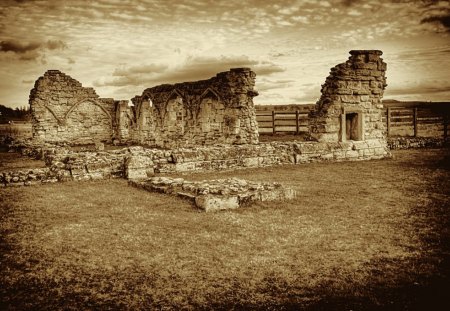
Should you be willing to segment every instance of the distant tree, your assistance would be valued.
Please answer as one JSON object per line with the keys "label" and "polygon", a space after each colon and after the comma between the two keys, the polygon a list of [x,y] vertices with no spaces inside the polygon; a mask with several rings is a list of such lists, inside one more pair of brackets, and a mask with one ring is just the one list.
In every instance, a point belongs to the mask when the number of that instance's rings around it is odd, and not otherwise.
{"label": "distant tree", "polygon": [[26,121],[30,120],[30,110],[25,106],[18,107],[14,109],[7,107],[3,105],[0,105],[0,123],[9,123],[9,121]]}

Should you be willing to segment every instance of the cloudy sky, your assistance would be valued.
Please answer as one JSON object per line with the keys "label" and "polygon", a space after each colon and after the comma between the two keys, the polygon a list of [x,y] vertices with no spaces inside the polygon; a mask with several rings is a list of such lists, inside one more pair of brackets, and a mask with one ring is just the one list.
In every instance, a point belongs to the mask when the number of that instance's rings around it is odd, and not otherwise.
{"label": "cloudy sky", "polygon": [[116,99],[129,99],[146,88],[160,84],[206,79],[233,67],[251,67],[257,74],[257,88],[260,94],[254,101],[258,104],[314,103],[320,95],[320,87],[333,66],[346,60],[350,49],[381,49],[384,53],[383,58],[388,64],[388,86],[384,98],[408,100],[450,101],[450,1],[366,0],[266,0],[100,0],[96,1],[74,0],[0,0],[0,104],[14,107],[27,105],[29,92],[37,78],[48,69],[58,69],[78,80],[85,86],[93,86],[101,97],[112,97]]}

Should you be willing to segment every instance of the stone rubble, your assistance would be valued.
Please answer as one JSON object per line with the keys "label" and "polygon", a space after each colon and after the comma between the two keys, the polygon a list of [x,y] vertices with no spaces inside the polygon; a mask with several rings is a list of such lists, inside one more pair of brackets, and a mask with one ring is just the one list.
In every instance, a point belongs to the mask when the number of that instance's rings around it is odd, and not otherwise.
{"label": "stone rubble", "polygon": [[385,158],[390,156],[390,150],[376,139],[374,140],[339,142],[334,143],[300,142],[295,141],[283,142],[261,143],[257,145],[238,145],[204,146],[193,148],[181,148],[166,150],[134,146],[113,150],[98,150],[74,151],[67,147],[61,146],[41,146],[34,144],[16,144],[14,149],[25,155],[33,155],[44,160],[48,168],[52,170],[58,180],[88,180],[114,178],[143,179],[159,174],[183,172],[212,171],[230,170],[271,166],[285,164],[299,164],[328,161],[353,161]]}
{"label": "stone rubble", "polygon": [[400,149],[424,148],[440,148],[449,144],[443,138],[429,137],[390,137],[388,140],[388,145],[391,150]]}
{"label": "stone rubble", "polygon": [[234,178],[197,181],[187,181],[182,178],[154,177],[146,180],[129,180],[130,185],[150,191],[176,195],[191,201],[199,208],[207,212],[229,209],[234,209],[247,206],[256,201],[289,200],[295,198],[296,194],[294,190],[283,186],[279,183],[259,182],[253,182],[242,179]]}

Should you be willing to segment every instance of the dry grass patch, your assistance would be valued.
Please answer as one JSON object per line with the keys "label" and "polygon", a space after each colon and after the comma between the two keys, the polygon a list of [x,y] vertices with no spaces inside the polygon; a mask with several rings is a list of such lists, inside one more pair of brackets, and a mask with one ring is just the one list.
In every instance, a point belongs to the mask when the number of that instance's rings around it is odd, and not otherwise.
{"label": "dry grass patch", "polygon": [[6,309],[118,309],[252,309],[407,308],[412,309],[445,302],[443,285],[448,282],[449,194],[449,150],[396,151],[394,160],[313,164],[190,175],[188,179],[223,178],[233,176],[256,180],[268,180],[282,182],[298,190],[298,198],[292,201],[260,203],[245,209],[215,213],[201,213],[181,199],[128,187],[125,180],[44,185],[33,187],[0,189],[1,249],[0,306]]}

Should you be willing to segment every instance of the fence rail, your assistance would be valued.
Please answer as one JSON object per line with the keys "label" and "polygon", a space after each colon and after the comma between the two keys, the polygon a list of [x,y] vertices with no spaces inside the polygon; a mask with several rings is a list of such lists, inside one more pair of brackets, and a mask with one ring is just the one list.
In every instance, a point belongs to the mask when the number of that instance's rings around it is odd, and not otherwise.
{"label": "fence rail", "polygon": [[300,107],[296,109],[289,111],[280,111],[270,110],[258,111],[258,109],[256,113],[256,117],[258,124],[260,133],[269,133],[273,134],[280,133],[288,133],[299,134],[308,132],[308,115],[311,108],[309,107]]}
{"label": "fence rail", "polygon": [[[450,120],[450,103],[417,103],[417,104],[405,102],[406,103],[399,102],[394,104],[386,104],[382,116],[382,120],[386,125],[387,132],[388,136],[438,137],[443,137],[447,140]],[[299,134],[308,132],[309,119],[308,114],[312,109],[311,105],[292,108],[289,111],[263,110],[256,110],[256,116],[260,134],[271,134],[282,133]]]}

